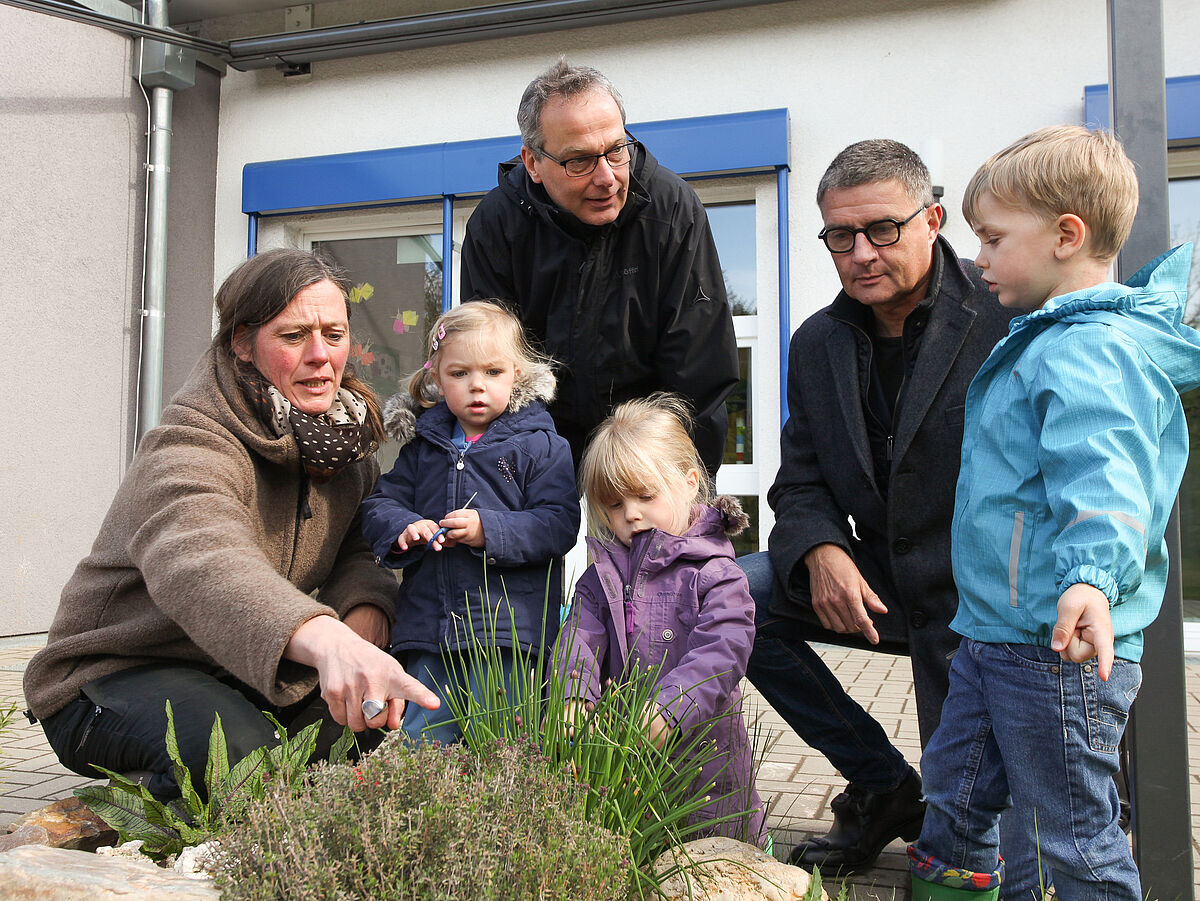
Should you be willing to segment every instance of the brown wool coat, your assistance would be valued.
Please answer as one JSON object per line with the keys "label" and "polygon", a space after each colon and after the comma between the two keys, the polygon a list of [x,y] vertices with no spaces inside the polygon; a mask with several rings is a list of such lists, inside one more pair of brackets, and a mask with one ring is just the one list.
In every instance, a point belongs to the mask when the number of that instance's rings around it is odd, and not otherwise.
{"label": "brown wool coat", "polygon": [[144,437],[88,556],[79,564],[64,590],[46,647],[29,662],[23,688],[33,713],[44,720],[78,696],[82,686],[93,679],[142,664],[178,662],[213,672],[227,672],[281,706],[300,699],[317,685],[316,670],[282,659],[283,650],[296,629],[317,614],[343,614],[362,602],[376,605],[392,620],[396,587],[392,574],[377,567],[361,534],[358,507],[374,486],[379,470],[373,458],[347,467],[326,483],[310,486],[307,497],[311,518],[303,517],[301,468],[293,437],[273,438],[245,403],[229,358],[209,350],[163,414],[162,424]]}

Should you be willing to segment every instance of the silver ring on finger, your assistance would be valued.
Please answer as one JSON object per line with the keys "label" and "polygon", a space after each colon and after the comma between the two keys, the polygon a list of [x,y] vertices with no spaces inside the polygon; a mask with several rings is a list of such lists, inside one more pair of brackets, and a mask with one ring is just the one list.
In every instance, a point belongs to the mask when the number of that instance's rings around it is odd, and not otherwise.
{"label": "silver ring on finger", "polygon": [[361,705],[362,712],[366,720],[370,720],[382,713],[386,706],[385,702],[373,699],[365,699]]}

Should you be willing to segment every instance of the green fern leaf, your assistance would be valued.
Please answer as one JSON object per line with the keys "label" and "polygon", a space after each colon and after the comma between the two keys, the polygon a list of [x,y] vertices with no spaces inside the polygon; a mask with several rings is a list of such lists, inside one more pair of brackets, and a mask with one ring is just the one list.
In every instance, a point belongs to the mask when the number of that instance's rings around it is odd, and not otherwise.
{"label": "green fern leaf", "polygon": [[145,797],[129,788],[133,783],[123,777],[97,766],[97,769],[112,777],[120,778],[125,783],[111,786],[89,786],[76,790],[75,794],[98,816],[115,829],[122,843],[137,840],[143,841],[143,852],[156,859],[178,852],[183,846],[177,825],[183,825],[168,807],[155,799],[142,787]]}
{"label": "green fern leaf", "polygon": [[228,745],[223,730],[219,713],[215,713],[213,725],[209,740],[208,753],[205,776],[205,784],[207,788],[211,804],[213,800],[219,797],[218,789],[227,779],[229,772]]}
{"label": "green fern leaf", "polygon": [[247,804],[252,800],[263,796],[263,777],[267,769],[266,761],[268,749],[264,747],[256,749],[235,764],[221,784],[213,788],[214,796],[219,796],[221,800],[221,821],[226,824],[240,819]]}
{"label": "green fern leaf", "polygon": [[169,699],[165,703],[167,726],[165,737],[166,750],[174,765],[174,773],[181,795],[183,802],[191,813],[193,820],[202,819],[205,813],[205,806],[193,786],[190,771],[184,763],[181,756],[175,731],[172,705]]}
{"label": "green fern leaf", "polygon": [[316,749],[317,735],[321,724],[319,720],[308,725],[292,739],[284,753],[284,763],[287,769],[287,776],[289,783],[302,773]]}
{"label": "green fern leaf", "polygon": [[344,727],[342,734],[332,747],[329,755],[328,762],[332,765],[343,764],[348,762],[351,748],[356,747],[356,741],[354,733],[348,727]]}

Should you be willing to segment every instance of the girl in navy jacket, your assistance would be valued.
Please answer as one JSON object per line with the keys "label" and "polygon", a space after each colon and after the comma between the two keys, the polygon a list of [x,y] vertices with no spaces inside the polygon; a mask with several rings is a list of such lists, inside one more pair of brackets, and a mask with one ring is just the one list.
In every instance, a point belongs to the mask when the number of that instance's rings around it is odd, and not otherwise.
{"label": "girl in navy jacket", "polygon": [[[389,434],[402,445],[397,461],[363,505],[363,531],[381,565],[403,570],[391,648],[411,672],[443,700],[434,712],[409,704],[402,728],[411,738],[452,742],[461,735],[445,697],[452,672],[467,673],[468,647],[492,633],[504,656],[506,683],[511,673],[513,639],[528,651],[554,644],[561,606],[561,557],[573,546],[578,532],[580,512],[569,445],[557,433],[544,405],[553,398],[555,382],[550,363],[529,347],[518,319],[494,302],[472,302],[442,315],[430,331],[427,363],[410,378],[408,394],[397,394],[383,408]],[[448,672],[444,653],[461,657]],[[480,691],[476,673],[470,673],[471,691]]]}

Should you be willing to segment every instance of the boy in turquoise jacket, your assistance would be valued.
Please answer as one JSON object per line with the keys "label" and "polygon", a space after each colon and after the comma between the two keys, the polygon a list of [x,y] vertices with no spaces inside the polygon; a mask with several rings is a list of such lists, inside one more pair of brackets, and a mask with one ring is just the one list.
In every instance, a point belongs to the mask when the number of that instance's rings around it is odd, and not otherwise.
{"label": "boy in turquoise jacket", "polygon": [[1125,286],[1107,280],[1111,263],[1130,231],[1139,199],[1135,170],[1113,135],[1060,125],[1034,132],[988,159],[968,184],[962,211],[982,243],[976,263],[1002,305],[1026,310],[982,366],[968,391],[962,458],[952,530],[952,557],[960,604],[951,627],[965,637],[952,663],[950,688],[940,723],[921,761],[928,806],[921,837],[909,850],[915,899],[996,898],[1003,866],[998,857],[997,817],[1011,804],[1034,810],[1042,862],[1052,873],[1058,898],[1140,901],[1140,879],[1118,820],[1117,747],[1141,678],[1142,631],[1159,613],[1167,575],[1166,525],[1186,464],[1189,438],[1179,393],[1200,385],[1200,337],[1182,322],[1192,246],[1179,247],[1146,266]]}

